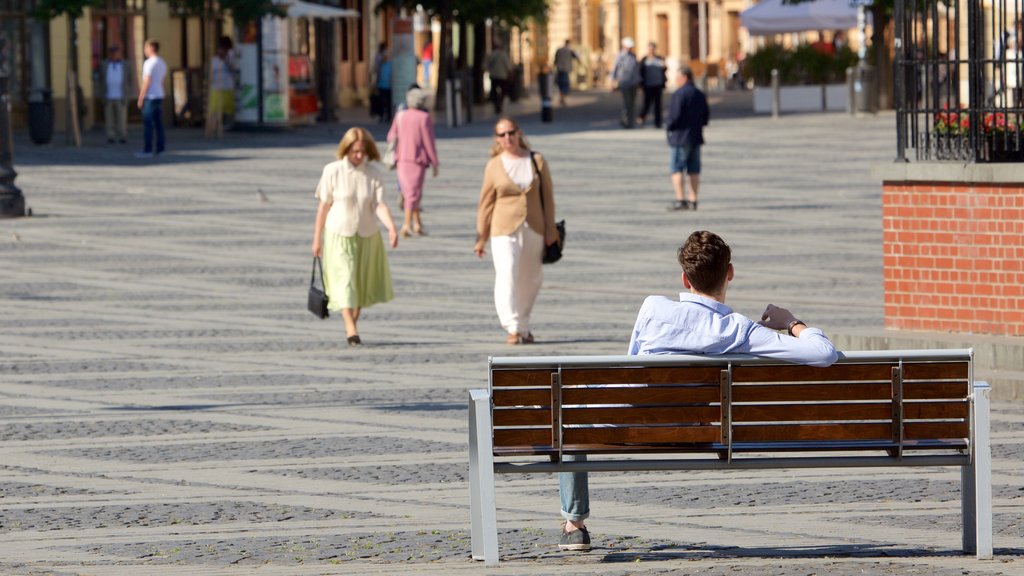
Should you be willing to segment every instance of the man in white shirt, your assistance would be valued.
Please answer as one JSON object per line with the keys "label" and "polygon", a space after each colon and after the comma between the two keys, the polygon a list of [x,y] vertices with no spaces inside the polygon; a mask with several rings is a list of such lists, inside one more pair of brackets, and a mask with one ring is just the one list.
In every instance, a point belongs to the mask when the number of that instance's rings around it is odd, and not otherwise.
{"label": "man in white shirt", "polygon": [[[742,353],[820,367],[830,366],[839,358],[832,344],[820,329],[809,327],[785,309],[769,304],[758,323],[734,312],[724,303],[728,285],[734,275],[730,247],[717,235],[708,231],[695,231],[678,251],[678,259],[682,269],[682,283],[689,293],[681,293],[679,302],[660,296],[649,296],[641,307],[631,337],[628,353],[632,355],[657,354],[708,354],[712,355]],[[560,473],[560,493],[563,517],[566,521],[559,545],[562,550],[586,551],[591,547],[589,533],[583,522],[590,514],[587,473]],[[586,455],[565,455],[565,461],[586,460]]]}
{"label": "man in white shirt", "polygon": [[[162,105],[164,97],[163,83],[167,72],[167,67],[165,61],[159,57],[159,43],[151,39],[144,43],[144,52],[146,59],[143,65],[142,79],[137,103],[138,107],[142,112],[144,124],[144,150],[134,153],[137,158],[149,158],[163,153],[165,148],[165,137],[162,116]],[[155,150],[153,143],[155,131]]]}
{"label": "man in white shirt", "polygon": [[127,106],[132,74],[131,69],[122,58],[119,46],[113,45],[108,48],[108,57],[101,66],[102,84],[105,89],[105,124],[108,144],[117,141],[121,143],[127,143]]}

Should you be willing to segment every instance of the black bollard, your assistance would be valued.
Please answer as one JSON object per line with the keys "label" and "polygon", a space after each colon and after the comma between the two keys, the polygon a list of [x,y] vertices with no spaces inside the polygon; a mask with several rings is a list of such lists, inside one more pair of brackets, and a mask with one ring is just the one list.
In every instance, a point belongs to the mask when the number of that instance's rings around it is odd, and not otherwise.
{"label": "black bollard", "polygon": [[[26,215],[25,200],[21,191],[14,183],[17,174],[13,167],[13,153],[12,130],[10,114],[10,98],[8,92],[8,78],[4,70],[0,69],[0,217],[18,217]],[[0,63],[1,68],[4,63]]]}
{"label": "black bollard", "polygon": [[552,93],[551,78],[551,68],[545,64],[538,75],[539,90],[541,101],[541,119],[543,123],[549,123],[553,121],[553,110],[551,94]]}

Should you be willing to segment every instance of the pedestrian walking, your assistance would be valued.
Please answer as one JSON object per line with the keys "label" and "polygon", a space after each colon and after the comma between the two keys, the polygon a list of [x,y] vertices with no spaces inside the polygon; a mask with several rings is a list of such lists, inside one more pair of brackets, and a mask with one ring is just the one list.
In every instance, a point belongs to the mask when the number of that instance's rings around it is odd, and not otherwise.
{"label": "pedestrian walking", "polygon": [[623,108],[620,121],[623,128],[631,129],[635,127],[636,121],[636,109],[635,98],[637,88],[641,81],[639,65],[634,52],[635,43],[631,37],[626,37],[621,42],[622,50],[616,58],[612,74],[612,79],[615,85],[615,89],[621,92],[623,103]]}
{"label": "pedestrian walking", "polygon": [[374,75],[378,101],[378,107],[377,111],[379,123],[391,122],[393,115],[392,90],[392,64],[388,48],[382,43],[378,54],[375,60]]}
{"label": "pedestrian walking", "polygon": [[133,73],[132,68],[122,58],[120,47],[116,45],[111,45],[108,50],[108,57],[100,68],[102,76],[101,83],[105,90],[104,97],[105,105],[104,110],[106,134],[108,143],[127,143],[127,107],[131,92]]}
{"label": "pedestrian walking", "polygon": [[570,76],[572,72],[574,63],[580,61],[578,56],[572,49],[570,45],[570,40],[566,39],[564,45],[555,52],[554,60],[556,72],[556,81],[560,94],[560,105],[566,106],[566,98],[570,90]]}
{"label": "pedestrian walking", "polygon": [[[697,198],[699,189],[701,168],[701,148],[704,143],[703,128],[709,123],[710,113],[705,94],[695,87],[693,70],[686,66],[679,68],[677,82],[680,86],[672,96],[667,123],[667,133],[668,143],[671,149],[671,177],[675,198],[669,210],[697,210]],[[688,176],[689,194],[687,199],[684,172]]]}
{"label": "pedestrian walking", "polygon": [[314,196],[319,199],[312,244],[313,257],[322,257],[322,270],[329,311],[341,311],[348,345],[355,346],[362,344],[357,325],[362,309],[394,299],[386,251],[379,228],[378,220],[386,227],[391,248],[397,248],[398,236],[392,216],[384,199],[384,173],[372,163],[381,159],[372,136],[364,128],[351,128],[345,134],[338,145],[337,160],[325,165]]}
{"label": "pedestrian walking", "polygon": [[542,260],[545,247],[558,241],[559,237],[555,222],[555,204],[552,179],[547,162],[542,155],[531,151],[518,123],[507,117],[501,117],[495,125],[495,142],[491,150],[491,158],[485,168],[477,215],[477,234],[474,253],[483,259],[486,243],[490,240],[495,276],[494,298],[500,324],[507,334],[506,343],[512,345],[533,343],[535,339],[530,329],[531,312],[543,281]]}
{"label": "pedestrian walking", "polygon": [[163,83],[167,73],[167,67],[165,62],[159,55],[159,44],[156,40],[150,39],[144,43],[144,54],[146,58],[143,65],[142,74],[142,79],[137,102],[138,107],[142,112],[144,127],[144,150],[134,153],[137,158],[151,158],[155,155],[162,155],[165,150],[165,137],[162,113],[162,105],[165,95]]}
{"label": "pedestrian walking", "polygon": [[433,177],[438,177],[439,163],[436,147],[434,129],[430,114],[425,110],[426,95],[420,88],[411,88],[406,95],[406,108],[398,112],[387,136],[388,142],[398,139],[394,150],[399,185],[402,196],[402,205],[404,212],[404,220],[400,233],[404,237],[411,236],[410,229],[420,236],[427,235],[421,220],[421,202],[423,185],[427,168],[432,166]]}
{"label": "pedestrian walking", "polygon": [[433,48],[432,41],[428,40],[422,49],[421,58],[423,70],[423,78],[424,86],[430,87],[432,86],[431,79],[431,68],[433,60]]}
{"label": "pedestrian walking", "polygon": [[495,40],[493,49],[488,55],[485,61],[485,65],[490,81],[490,95],[494,108],[495,114],[501,115],[503,108],[503,102],[510,89],[509,82],[511,75],[511,61],[500,40]]}
{"label": "pedestrian walking", "polygon": [[235,87],[233,71],[231,64],[230,54],[233,47],[233,42],[228,36],[222,36],[218,42],[217,50],[211,59],[210,74],[210,94],[205,133],[207,137],[213,136],[222,137],[225,125],[230,122],[235,110]]}
{"label": "pedestrian walking", "polygon": [[654,126],[660,129],[662,125],[662,96],[667,80],[667,67],[663,58],[657,54],[657,44],[651,41],[648,45],[648,52],[640,62],[644,97],[639,119],[640,126],[644,126],[647,113],[653,109]]}

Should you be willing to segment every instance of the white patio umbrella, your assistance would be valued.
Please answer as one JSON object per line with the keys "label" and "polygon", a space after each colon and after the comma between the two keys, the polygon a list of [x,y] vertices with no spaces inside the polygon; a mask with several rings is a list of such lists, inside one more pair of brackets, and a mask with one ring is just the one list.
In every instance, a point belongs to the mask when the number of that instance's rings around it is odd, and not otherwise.
{"label": "white patio umbrella", "polygon": [[741,13],[741,25],[747,29],[751,35],[764,35],[799,32],[814,30],[845,30],[857,27],[857,8],[848,0],[816,0],[793,4],[783,4],[783,0],[764,0]]}

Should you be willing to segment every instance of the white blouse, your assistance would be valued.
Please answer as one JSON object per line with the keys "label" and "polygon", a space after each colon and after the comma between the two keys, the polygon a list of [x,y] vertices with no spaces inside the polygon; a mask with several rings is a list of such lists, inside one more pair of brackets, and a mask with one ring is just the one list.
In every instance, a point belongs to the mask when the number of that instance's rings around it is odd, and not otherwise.
{"label": "white blouse", "polygon": [[320,201],[331,205],[325,224],[325,230],[338,235],[349,237],[355,236],[366,237],[379,233],[379,226],[375,212],[378,205],[384,202],[383,174],[366,159],[358,166],[352,166],[346,158],[326,165],[316,189],[315,195]]}
{"label": "white blouse", "polygon": [[535,176],[532,162],[530,156],[520,157],[512,157],[502,153],[501,157],[504,168],[506,172],[512,181],[521,188],[525,190],[530,188]]}

